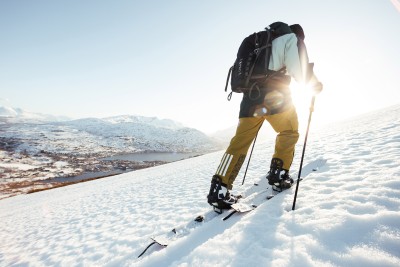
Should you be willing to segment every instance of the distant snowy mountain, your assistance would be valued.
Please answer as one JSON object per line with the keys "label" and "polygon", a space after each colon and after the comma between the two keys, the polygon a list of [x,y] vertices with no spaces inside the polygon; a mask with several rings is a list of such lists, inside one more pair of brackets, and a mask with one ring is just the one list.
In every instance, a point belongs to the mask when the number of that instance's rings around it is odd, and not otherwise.
{"label": "distant snowy mountain", "polygon": [[6,107],[2,107],[0,121],[2,125],[0,132],[0,138],[7,143],[13,143],[16,150],[34,153],[45,151],[53,153],[92,154],[97,153],[103,155],[108,155],[148,151],[167,152],[190,152],[203,153],[217,150],[221,148],[221,144],[216,140],[195,129],[186,127],[179,123],[168,119],[159,119],[155,117],[133,116],[129,115],[109,117],[104,119],[96,118],[87,118],[75,120],[61,121],[51,116],[27,112],[20,109]]}
{"label": "distant snowy mountain", "polygon": [[235,125],[228,128],[216,131],[216,132],[210,134],[210,136],[222,142],[226,145],[229,144],[229,143],[231,139],[234,135],[237,127]]}
{"label": "distant snowy mountain", "polygon": [[12,108],[10,107],[0,106],[0,117],[14,117],[18,116],[18,112]]}
{"label": "distant snowy mountain", "polygon": [[[228,146],[232,138],[233,138],[237,128],[237,125],[234,125],[230,127],[225,129],[220,130],[209,135],[211,137],[219,142],[225,146],[225,147]],[[276,134],[273,130],[269,125],[268,123],[265,123],[266,126],[264,126],[260,129],[258,134],[257,137],[257,143],[259,143],[270,139],[274,139]]]}
{"label": "distant snowy mountain", "polygon": [[105,118],[103,118],[103,120],[114,124],[123,123],[139,123],[144,124],[151,125],[158,128],[174,129],[178,129],[186,127],[181,124],[181,123],[168,119],[159,119],[156,117],[133,116],[131,115],[123,115],[121,116],[117,116]]}
{"label": "distant snowy mountain", "polygon": [[66,127],[90,134],[98,139],[107,140],[114,142],[121,140],[120,144],[118,145],[121,149],[128,146],[138,151],[187,152],[197,152],[214,151],[221,148],[217,142],[200,131],[192,128],[185,127],[178,123],[171,120],[161,120],[155,117],[131,116],[120,116],[102,119],[92,118],[81,119],[70,121],[56,123],[52,124]]}
{"label": "distant snowy mountain", "polygon": [[71,119],[65,116],[57,116],[38,113],[31,112],[24,110],[20,108],[15,108],[7,106],[4,106],[0,105],[0,119],[5,120],[12,123],[38,122],[55,121],[63,121]]}

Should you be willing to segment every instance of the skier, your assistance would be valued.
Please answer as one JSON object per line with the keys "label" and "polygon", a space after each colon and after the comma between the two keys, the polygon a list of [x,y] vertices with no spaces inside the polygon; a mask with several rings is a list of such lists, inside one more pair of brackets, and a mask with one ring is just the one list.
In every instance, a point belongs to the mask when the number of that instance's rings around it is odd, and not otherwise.
{"label": "skier", "polygon": [[233,184],[246,157],[247,151],[257,134],[264,121],[266,119],[277,133],[274,152],[267,177],[269,184],[284,189],[291,187],[293,180],[288,173],[294,156],[294,149],[299,137],[298,128],[298,120],[296,110],[292,102],[289,85],[292,77],[299,83],[308,83],[317,95],[322,89],[322,85],[315,76],[312,70],[313,64],[309,62],[304,40],[305,36],[302,27],[298,24],[290,25],[280,22],[275,22],[269,26],[282,34],[272,41],[272,50],[268,69],[277,72],[265,82],[260,90],[255,90],[244,93],[240,107],[239,120],[235,135],[232,139],[212,179],[208,197],[208,203],[218,209],[229,209],[231,205],[237,202],[237,198],[230,193]]}

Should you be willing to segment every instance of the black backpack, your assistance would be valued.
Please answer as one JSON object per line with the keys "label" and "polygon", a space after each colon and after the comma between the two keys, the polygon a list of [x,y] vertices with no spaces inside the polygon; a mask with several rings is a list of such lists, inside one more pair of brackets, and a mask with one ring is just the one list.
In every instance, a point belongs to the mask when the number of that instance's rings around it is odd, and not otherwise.
{"label": "black backpack", "polygon": [[292,32],[286,26],[288,25],[280,22],[270,24],[271,30],[265,27],[265,31],[254,33],[244,39],[239,48],[236,59],[233,65],[229,70],[226,82],[225,91],[227,91],[228,83],[231,75],[231,88],[232,92],[228,96],[228,100],[230,100],[233,92],[240,93],[245,93],[250,92],[253,88],[257,88],[259,90],[258,85],[265,82],[269,78],[271,71],[268,70],[272,47],[272,41],[276,38],[284,34]]}

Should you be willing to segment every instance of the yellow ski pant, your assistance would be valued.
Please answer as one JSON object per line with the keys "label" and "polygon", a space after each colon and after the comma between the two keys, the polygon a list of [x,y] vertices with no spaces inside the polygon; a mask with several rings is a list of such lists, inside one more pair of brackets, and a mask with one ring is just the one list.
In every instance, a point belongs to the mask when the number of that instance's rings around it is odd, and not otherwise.
{"label": "yellow ski pant", "polygon": [[289,170],[294,156],[294,149],[299,137],[298,128],[298,120],[295,108],[293,105],[290,109],[278,114],[261,116],[259,117],[250,117],[240,118],[235,136],[231,140],[230,144],[222,158],[221,162],[217,169],[216,174],[222,179],[222,183],[227,185],[228,189],[232,189],[232,185],[237,176],[244,161],[249,148],[256,135],[266,119],[277,133],[275,144],[275,150],[272,158],[280,158],[283,162],[283,169]]}

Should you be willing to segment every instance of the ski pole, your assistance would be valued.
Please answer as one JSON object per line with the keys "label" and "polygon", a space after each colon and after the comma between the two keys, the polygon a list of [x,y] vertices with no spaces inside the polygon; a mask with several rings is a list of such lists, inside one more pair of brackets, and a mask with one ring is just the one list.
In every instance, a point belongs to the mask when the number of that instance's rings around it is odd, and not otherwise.
{"label": "ski pole", "polygon": [[247,172],[251,158],[253,151],[257,138],[259,131],[261,127],[258,130],[254,140],[250,155],[249,156],[248,162],[246,168],[242,183],[243,186],[246,176]]}
{"label": "ski pole", "polygon": [[310,111],[309,115],[307,128],[304,143],[302,153],[298,175],[297,181],[294,198],[293,203],[292,210],[295,210],[295,207],[297,196],[300,180],[303,163],[305,152],[306,146],[309,130],[312,114],[312,113],[314,110],[315,94],[312,98],[310,107]]}

